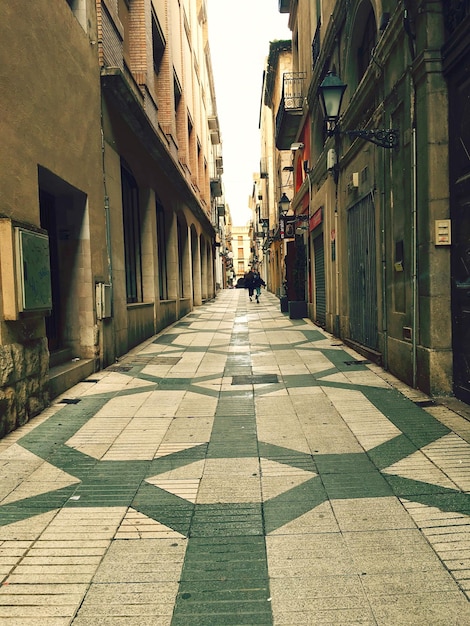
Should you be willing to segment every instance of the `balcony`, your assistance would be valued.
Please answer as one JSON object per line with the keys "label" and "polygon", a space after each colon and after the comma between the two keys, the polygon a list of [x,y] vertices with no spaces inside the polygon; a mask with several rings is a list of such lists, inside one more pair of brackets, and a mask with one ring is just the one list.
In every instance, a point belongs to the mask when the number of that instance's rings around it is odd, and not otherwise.
{"label": "balcony", "polygon": [[210,184],[211,193],[211,197],[214,198],[222,197],[223,193],[221,180],[217,178],[215,179],[211,179]]}
{"label": "balcony", "polygon": [[288,150],[293,142],[295,142],[303,112],[303,107],[305,96],[305,92],[306,72],[291,72],[283,74],[283,86],[282,97],[276,117],[276,148],[279,150]]}

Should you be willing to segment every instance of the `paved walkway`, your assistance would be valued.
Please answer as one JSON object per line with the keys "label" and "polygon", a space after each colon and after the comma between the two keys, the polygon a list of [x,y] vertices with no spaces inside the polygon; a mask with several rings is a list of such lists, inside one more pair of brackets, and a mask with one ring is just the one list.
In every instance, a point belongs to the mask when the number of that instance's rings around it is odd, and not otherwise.
{"label": "paved walkway", "polygon": [[452,410],[429,402],[306,320],[291,320],[280,311],[278,299],[263,290],[260,304],[250,303],[244,290],[229,290],[109,367],[77,385],[34,420],[0,442],[0,625],[64,626],[134,625],[138,626],[313,625],[470,625],[470,423]]}

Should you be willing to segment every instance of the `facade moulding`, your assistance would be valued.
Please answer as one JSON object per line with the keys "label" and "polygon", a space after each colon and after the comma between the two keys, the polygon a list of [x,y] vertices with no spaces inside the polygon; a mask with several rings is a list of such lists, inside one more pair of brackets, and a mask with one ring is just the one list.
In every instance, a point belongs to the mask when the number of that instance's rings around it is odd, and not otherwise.
{"label": "facade moulding", "polygon": [[415,59],[412,70],[414,79],[416,84],[420,84],[425,78],[431,74],[436,74],[442,77],[442,56],[440,48],[439,50],[425,50]]}
{"label": "facade moulding", "polygon": [[315,64],[313,71],[311,82],[308,88],[306,97],[309,109],[314,107],[318,101],[318,88],[323,76],[326,62],[331,55],[335,47],[338,32],[344,24],[346,19],[346,9],[341,2],[336,2],[334,11],[328,22],[326,32],[323,40],[319,57]]}
{"label": "facade moulding", "polygon": [[279,61],[279,57],[282,52],[290,52],[292,49],[292,40],[282,40],[275,42],[271,42],[270,47],[270,51],[267,62],[267,70],[265,84],[266,84],[264,96],[264,104],[269,107],[270,107],[273,100],[273,96],[276,77],[276,69]]}
{"label": "facade moulding", "polygon": [[398,32],[403,31],[403,36],[405,35],[403,28],[403,8],[399,3],[396,9],[391,16],[384,31],[378,40],[374,51],[373,58],[381,67],[385,66],[387,60],[391,57],[393,53],[399,46],[403,45],[403,37],[396,37]]}
{"label": "facade moulding", "polygon": [[169,181],[181,195],[182,199],[210,236],[215,238],[215,230],[206,213],[194,195],[189,185],[183,176],[178,166],[171,157],[165,144],[161,141],[132,88],[119,68],[107,68],[101,71],[101,83],[105,95],[109,94],[120,113],[135,135],[151,156],[159,165]]}

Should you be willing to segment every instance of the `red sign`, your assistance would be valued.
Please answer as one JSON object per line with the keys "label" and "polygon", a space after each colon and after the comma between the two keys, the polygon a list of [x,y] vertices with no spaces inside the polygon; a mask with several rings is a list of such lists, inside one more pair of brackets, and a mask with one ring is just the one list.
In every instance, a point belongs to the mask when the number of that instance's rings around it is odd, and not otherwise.
{"label": "red sign", "polygon": [[322,207],[320,207],[312,216],[310,219],[310,230],[314,230],[317,227],[322,223]]}

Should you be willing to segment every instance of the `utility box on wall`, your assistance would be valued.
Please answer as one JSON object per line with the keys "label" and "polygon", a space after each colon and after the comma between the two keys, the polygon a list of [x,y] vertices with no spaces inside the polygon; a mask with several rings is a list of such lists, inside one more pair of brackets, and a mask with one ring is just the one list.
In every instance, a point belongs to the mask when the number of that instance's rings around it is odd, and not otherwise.
{"label": "utility box on wall", "polygon": [[18,308],[20,312],[48,311],[52,309],[51,274],[50,270],[49,239],[47,235],[22,228],[16,227],[15,232],[18,285]]}
{"label": "utility box on wall", "polygon": [[112,317],[112,308],[111,285],[107,283],[96,283],[96,306],[97,318],[100,320]]}
{"label": "utility box on wall", "polygon": [[3,319],[8,320],[18,320],[21,314],[36,313],[46,313],[52,309],[52,294],[48,235],[44,232],[40,232],[26,226],[15,226],[9,218],[0,218],[0,253],[1,299],[3,311]]}

